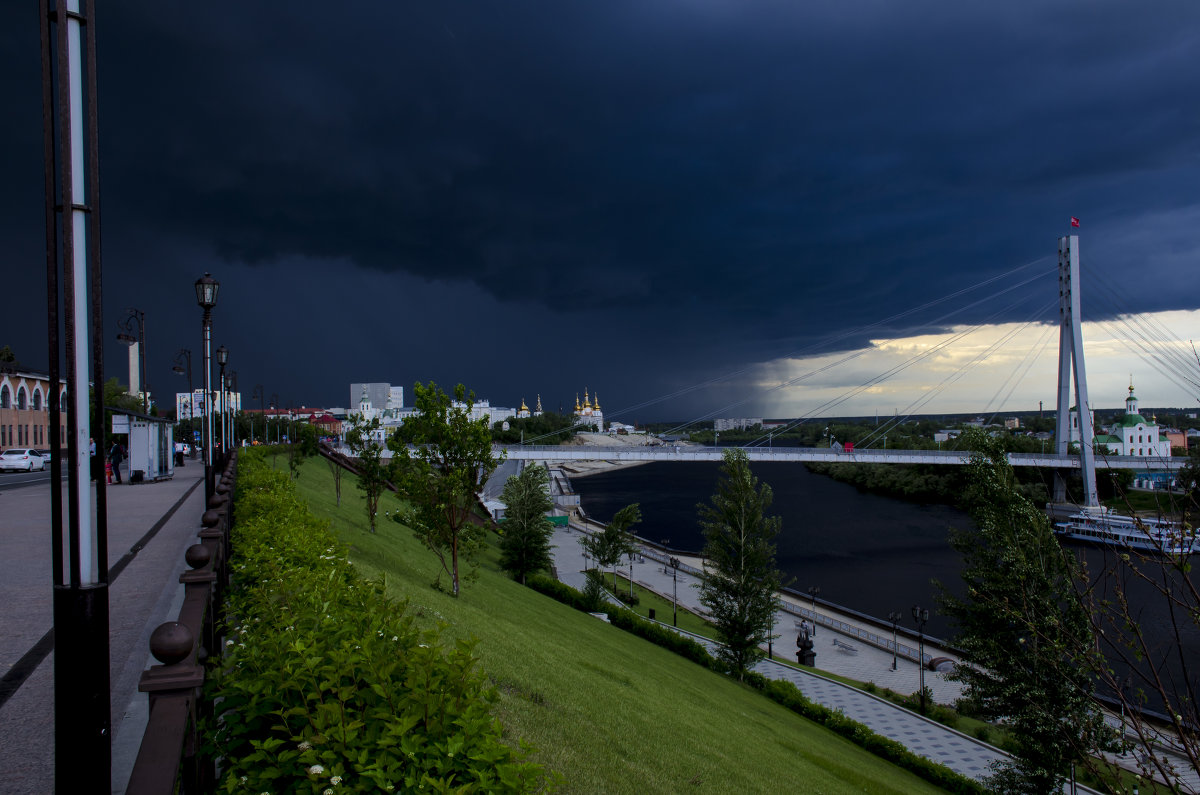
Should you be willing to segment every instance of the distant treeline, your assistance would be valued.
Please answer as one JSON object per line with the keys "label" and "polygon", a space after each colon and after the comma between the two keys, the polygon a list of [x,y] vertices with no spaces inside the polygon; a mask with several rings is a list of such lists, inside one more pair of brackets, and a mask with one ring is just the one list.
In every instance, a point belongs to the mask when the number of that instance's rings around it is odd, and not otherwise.
{"label": "distant treeline", "polygon": [[546,412],[541,415],[524,418],[511,418],[506,421],[509,429],[503,430],[504,423],[494,423],[492,432],[494,441],[506,444],[517,444],[523,441],[527,444],[555,445],[572,438],[579,429],[572,429],[574,419],[552,412]]}

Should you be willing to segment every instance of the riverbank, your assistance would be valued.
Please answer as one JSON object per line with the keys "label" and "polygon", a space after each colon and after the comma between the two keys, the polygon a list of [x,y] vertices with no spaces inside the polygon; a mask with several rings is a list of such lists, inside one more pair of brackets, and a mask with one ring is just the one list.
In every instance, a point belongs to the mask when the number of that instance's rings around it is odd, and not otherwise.
{"label": "riverbank", "polygon": [[[580,446],[611,449],[617,449],[633,447],[659,446],[663,444],[657,437],[641,434],[613,435],[598,433],[579,433],[567,446]],[[651,462],[641,461],[627,461],[596,460],[592,461],[575,461],[556,465],[573,478],[583,478],[591,475],[639,466]],[[683,446],[689,443],[678,443]]]}

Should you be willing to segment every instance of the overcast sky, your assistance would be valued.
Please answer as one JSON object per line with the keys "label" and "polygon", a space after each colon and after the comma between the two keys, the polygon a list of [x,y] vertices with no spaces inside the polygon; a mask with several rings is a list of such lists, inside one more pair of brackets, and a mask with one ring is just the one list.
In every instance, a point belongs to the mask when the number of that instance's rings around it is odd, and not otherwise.
{"label": "overcast sky", "polygon": [[[107,375],[128,376],[115,324],[127,306],[145,311],[149,385],[162,404],[186,384],[170,370],[176,350],[191,348],[199,381],[200,317],[191,284],[207,270],[221,282],[213,343],[226,345],[246,399],[256,383],[285,404],[345,406],[352,381],[465,383],[494,404],[569,405],[586,387],[623,420],[805,414],[854,386],[869,385],[832,413],[894,413],[931,395],[921,412],[1034,409],[1054,403],[1057,332],[1027,322],[1057,322],[1056,239],[1073,232],[1081,235],[1084,317],[1099,323],[1122,313],[1156,313],[1189,360],[1200,278],[1200,3],[1057,0],[1002,3],[756,0],[610,0],[606,2],[158,3],[99,3],[97,26]],[[0,88],[5,103],[0,228],[6,295],[0,337],[31,367],[46,367],[41,99],[36,7],[7,2],[0,11]],[[1131,374],[1146,405],[1198,406],[1196,395],[1116,342],[1105,346],[1100,326],[1090,328],[1093,405],[1119,406]],[[967,346],[911,364],[895,382],[870,383],[909,352],[977,324],[998,324],[966,337]],[[971,360],[1008,329],[1014,344],[942,388],[952,363]],[[815,367],[849,358],[836,368],[805,377]]]}

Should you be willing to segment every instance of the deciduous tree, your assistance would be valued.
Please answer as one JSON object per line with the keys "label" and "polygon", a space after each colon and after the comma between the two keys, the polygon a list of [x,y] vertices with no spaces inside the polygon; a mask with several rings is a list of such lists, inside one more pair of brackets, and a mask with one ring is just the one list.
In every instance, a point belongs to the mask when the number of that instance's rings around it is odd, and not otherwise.
{"label": "deciduous tree", "polygon": [[554,507],[548,491],[549,476],[545,466],[534,464],[526,467],[518,474],[509,478],[500,497],[505,506],[505,515],[501,525],[502,533],[500,566],[524,583],[527,575],[549,568],[552,562],[550,539],[553,533],[553,526],[546,514]]}
{"label": "deciduous tree", "polygon": [[613,593],[617,593],[617,583],[616,566],[623,555],[631,553],[635,548],[629,531],[632,526],[641,521],[640,507],[638,503],[633,503],[619,510],[608,523],[602,532],[585,536],[579,541],[587,553],[592,556],[599,568],[613,567]]}
{"label": "deciduous tree", "polygon": [[774,495],[767,484],[760,485],[752,473],[746,453],[738,448],[724,451],[722,473],[710,505],[698,505],[699,517],[705,540],[704,550],[706,576],[700,589],[700,601],[708,608],[722,644],[718,655],[740,679],[753,664],[764,656],[760,646],[768,640],[782,579],[776,564],[775,539],[781,530],[781,518],[766,515]]}
{"label": "deciduous tree", "polygon": [[357,486],[365,495],[370,532],[376,532],[375,520],[381,495],[387,484],[387,472],[382,460],[384,445],[379,439],[380,421],[377,417],[368,420],[361,414],[350,414],[346,437],[346,442],[359,472]]}
{"label": "deciduous tree", "polygon": [[454,400],[432,383],[414,385],[414,403],[417,413],[408,419],[388,441],[394,456],[396,477],[414,510],[405,520],[412,523],[417,536],[438,558],[452,582],[452,593],[457,596],[460,590],[460,558],[470,560],[483,539],[483,525],[471,522],[477,494],[499,462],[492,449],[491,433],[487,418],[471,419],[476,396],[461,384],[454,388]]}

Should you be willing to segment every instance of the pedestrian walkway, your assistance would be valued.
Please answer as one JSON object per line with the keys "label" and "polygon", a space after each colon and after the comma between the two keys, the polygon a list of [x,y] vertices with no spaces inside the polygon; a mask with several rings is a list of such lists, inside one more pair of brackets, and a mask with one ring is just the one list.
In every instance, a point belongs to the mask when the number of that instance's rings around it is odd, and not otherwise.
{"label": "pedestrian walkway", "polygon": [[[154,628],[175,616],[183,595],[178,579],[186,567],[182,552],[197,540],[203,508],[203,466],[191,461],[175,471],[175,479],[154,483],[110,485],[107,490],[110,576],[110,669],[113,746],[113,791],[122,793],[145,728],[146,695],[137,693],[138,679],[149,664],[148,639]],[[0,501],[5,528],[0,537],[0,671],[8,697],[0,707],[0,770],[4,770],[1,791],[15,794],[53,792],[54,752],[52,593],[52,573],[49,481],[4,491]]]}
{"label": "pedestrian walkway", "polygon": [[[790,681],[810,700],[839,711],[881,735],[899,742],[915,753],[977,780],[990,774],[989,763],[1008,757],[1003,751],[878,697],[828,678],[773,661],[763,660],[753,669],[769,678]],[[914,662],[899,665],[897,671],[891,671],[892,654],[858,642],[856,636],[834,631],[824,625],[818,631],[818,667],[861,681],[872,681],[904,693],[918,690],[919,673]],[[652,560],[634,560],[633,581],[670,599],[677,595],[679,605],[701,613],[697,576],[679,573],[675,582],[672,569]],[[556,529],[552,542],[557,578],[575,588],[585,585],[584,559],[579,540],[585,532],[578,526]],[[946,681],[943,673],[926,671],[926,683],[934,692],[936,701],[952,701],[960,692],[956,683]],[[777,616],[778,625],[792,628],[793,614],[782,612]],[[834,645],[834,640],[857,649],[853,655]],[[712,651],[716,642],[696,637]],[[1079,792],[1093,792],[1085,787],[1078,787]],[[626,576],[630,566],[624,566]]]}

